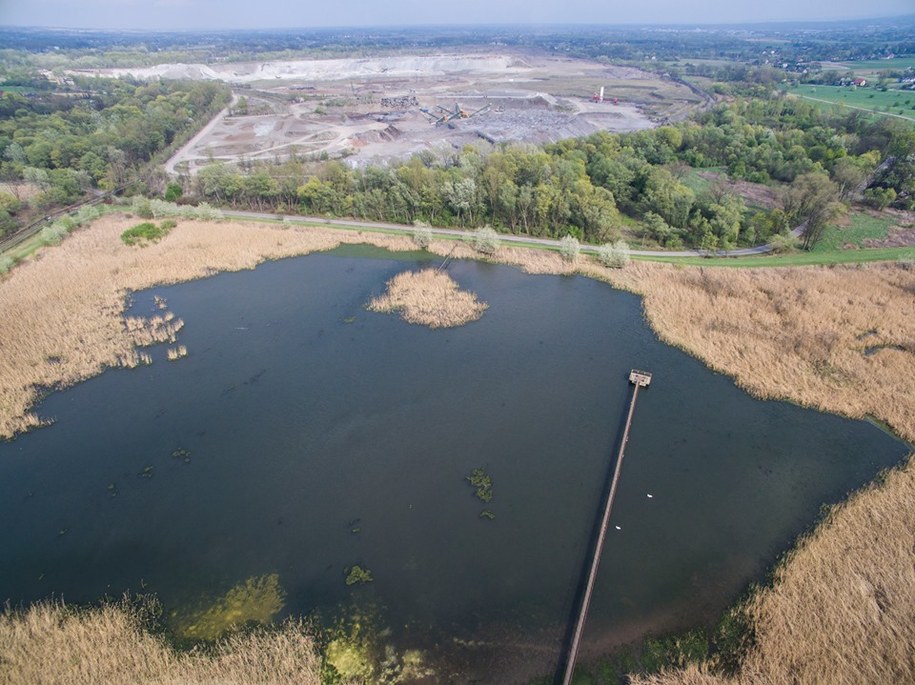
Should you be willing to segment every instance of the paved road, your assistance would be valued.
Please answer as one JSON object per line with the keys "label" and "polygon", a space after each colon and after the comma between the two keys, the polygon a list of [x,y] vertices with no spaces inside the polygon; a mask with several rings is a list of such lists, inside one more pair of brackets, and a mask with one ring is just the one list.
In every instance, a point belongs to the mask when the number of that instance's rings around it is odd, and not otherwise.
{"label": "paved road", "polygon": [[[363,229],[412,235],[415,230],[414,226],[408,225],[347,219],[334,219],[306,216],[290,215],[285,217],[291,221],[349,229]],[[513,244],[521,246],[532,245],[559,248],[560,240],[503,234],[499,233],[499,239],[504,244]],[[663,250],[630,250],[631,255],[649,257],[671,257],[678,258],[711,256],[706,252],[698,250],[667,251]],[[727,256],[734,257],[767,254],[775,248],[770,244],[748,248],[744,248],[727,251],[716,251],[713,256]],[[280,216],[269,213],[229,210],[223,210],[224,215],[232,218],[270,220],[279,220]],[[467,237],[471,235],[471,231],[443,228],[429,228],[433,235],[449,237]],[[581,251],[587,253],[596,253],[598,247],[582,244]],[[800,237],[805,227],[801,225],[792,230],[794,237]]]}

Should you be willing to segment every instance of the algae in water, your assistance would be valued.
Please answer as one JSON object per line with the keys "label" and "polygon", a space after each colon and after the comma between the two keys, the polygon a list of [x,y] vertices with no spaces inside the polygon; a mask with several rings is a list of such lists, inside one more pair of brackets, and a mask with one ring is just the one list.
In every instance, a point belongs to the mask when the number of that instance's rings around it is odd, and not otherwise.
{"label": "algae in water", "polygon": [[285,604],[285,594],[279,582],[278,574],[274,574],[252,577],[233,587],[224,595],[211,604],[185,613],[178,611],[172,612],[171,622],[177,635],[187,639],[214,640],[229,631],[252,621],[268,625]]}

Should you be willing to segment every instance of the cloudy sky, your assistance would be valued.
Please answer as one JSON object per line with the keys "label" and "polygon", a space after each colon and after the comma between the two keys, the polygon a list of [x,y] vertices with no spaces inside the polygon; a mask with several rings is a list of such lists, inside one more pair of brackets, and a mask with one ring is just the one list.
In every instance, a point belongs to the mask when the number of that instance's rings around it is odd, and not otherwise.
{"label": "cloudy sky", "polygon": [[915,11],[913,0],[874,0],[864,3],[857,0],[644,0],[635,3],[631,0],[340,0],[336,1],[294,0],[0,0],[0,25],[106,28],[159,29],[291,28],[329,26],[367,26],[421,24],[524,23],[715,23],[802,20],[832,20],[899,15]]}

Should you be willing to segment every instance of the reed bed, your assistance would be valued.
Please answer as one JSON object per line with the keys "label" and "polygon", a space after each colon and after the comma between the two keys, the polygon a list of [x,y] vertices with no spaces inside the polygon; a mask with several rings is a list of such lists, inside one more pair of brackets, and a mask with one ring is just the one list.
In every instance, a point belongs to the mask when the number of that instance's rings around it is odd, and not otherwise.
{"label": "reed bed", "polygon": [[49,602],[34,605],[24,611],[5,611],[0,618],[0,685],[96,685],[100,683],[154,685],[321,685],[321,663],[312,637],[301,623],[289,622],[275,629],[233,634],[207,651],[176,651],[146,629],[140,612],[125,603],[111,604],[89,610],[75,611],[61,604]]}
{"label": "reed bed", "polygon": [[513,265],[531,273],[587,276],[642,295],[645,315],[654,330],[665,342],[680,347],[715,370],[732,376],[737,384],[756,396],[790,401],[859,419],[873,416],[910,442],[915,442],[915,267],[904,263],[784,268],[721,269],[634,262],[624,269],[605,268],[591,259],[569,263],[553,252],[502,247],[494,260]]}
{"label": "reed bed", "polygon": [[[497,257],[533,273],[579,273],[643,295],[645,316],[662,339],[704,360],[710,367],[734,377],[737,384],[760,397],[783,399],[856,418],[874,417],[911,442],[915,442],[915,269],[906,264],[737,270],[636,263],[623,270],[606,269],[591,261],[570,265],[553,253],[502,249]],[[771,587],[757,593],[745,610],[757,640],[736,677],[717,675],[711,662],[651,677],[633,678],[633,685],[838,685],[915,683],[915,454],[903,466],[889,473],[884,482],[864,489],[834,511],[790,553],[776,571]]]}
{"label": "reed bed", "polygon": [[170,361],[175,361],[182,358],[186,356],[188,352],[186,346],[182,345],[178,345],[176,348],[167,348],[167,359]]}
{"label": "reed bed", "polygon": [[379,312],[400,312],[403,319],[407,322],[437,328],[460,326],[480,318],[488,305],[478,300],[475,294],[460,290],[458,285],[447,273],[434,269],[426,269],[418,272],[405,272],[397,275],[388,282],[386,292],[367,304],[369,310]]}

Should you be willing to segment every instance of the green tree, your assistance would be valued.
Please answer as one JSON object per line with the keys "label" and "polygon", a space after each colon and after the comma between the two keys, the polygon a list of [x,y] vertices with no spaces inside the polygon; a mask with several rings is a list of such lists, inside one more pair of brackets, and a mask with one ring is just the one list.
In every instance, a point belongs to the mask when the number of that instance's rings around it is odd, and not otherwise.
{"label": "green tree", "polygon": [[712,204],[710,208],[712,215],[710,222],[712,230],[718,239],[718,244],[722,249],[731,250],[737,243],[741,228],[744,214],[746,208],[743,199],[733,194],[729,194],[723,197],[719,203]]}
{"label": "green tree", "polygon": [[164,199],[169,202],[176,202],[183,196],[183,190],[181,185],[176,182],[169,182],[164,195]]}
{"label": "green tree", "polygon": [[893,188],[877,188],[868,188],[864,193],[865,201],[872,207],[878,210],[883,210],[895,201],[897,194]]}
{"label": "green tree", "polygon": [[783,200],[783,208],[786,215],[792,218],[794,223],[804,225],[803,240],[803,249],[810,250],[815,246],[829,222],[843,209],[839,199],[839,188],[825,173],[813,172],[798,177],[785,194]]}
{"label": "green tree", "polygon": [[474,231],[471,237],[473,248],[478,252],[485,255],[492,255],[497,252],[501,244],[501,242],[496,231],[489,226],[485,226]]}
{"label": "green tree", "polygon": [[868,174],[868,170],[861,165],[858,161],[853,158],[845,157],[836,162],[833,168],[832,177],[838,188],[838,193],[839,199],[845,201],[850,199],[866,181]]}

